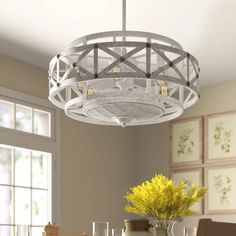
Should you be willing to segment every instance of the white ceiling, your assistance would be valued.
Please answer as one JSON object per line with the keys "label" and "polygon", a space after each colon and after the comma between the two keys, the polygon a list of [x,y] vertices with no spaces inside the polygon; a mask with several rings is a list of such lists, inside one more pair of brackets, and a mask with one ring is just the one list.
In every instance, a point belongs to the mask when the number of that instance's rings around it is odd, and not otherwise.
{"label": "white ceiling", "polygon": [[[182,46],[199,60],[201,71],[200,77],[201,86],[207,86],[236,79],[236,0],[127,0],[127,29],[132,30],[148,31],[170,37],[179,42]],[[64,49],[67,44],[76,38],[91,33],[121,29],[121,16],[122,0],[29,0],[0,0],[0,53],[5,54],[46,69],[51,58]]]}

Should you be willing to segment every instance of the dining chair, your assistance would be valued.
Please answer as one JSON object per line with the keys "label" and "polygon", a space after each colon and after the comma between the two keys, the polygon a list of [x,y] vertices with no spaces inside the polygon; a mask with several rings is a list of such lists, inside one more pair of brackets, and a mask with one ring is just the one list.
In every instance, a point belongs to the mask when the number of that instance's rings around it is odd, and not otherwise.
{"label": "dining chair", "polygon": [[197,236],[235,236],[236,234],[236,223],[220,222],[213,221],[210,219],[200,219],[199,222],[198,227]]}

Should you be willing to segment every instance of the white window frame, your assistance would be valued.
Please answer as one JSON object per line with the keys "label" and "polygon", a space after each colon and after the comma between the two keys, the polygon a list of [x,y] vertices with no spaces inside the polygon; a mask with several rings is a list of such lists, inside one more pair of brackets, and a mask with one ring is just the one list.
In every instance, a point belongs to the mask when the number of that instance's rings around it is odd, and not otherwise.
{"label": "white window frame", "polygon": [[[61,221],[60,216],[60,200],[61,202],[60,195],[60,145],[61,123],[61,111],[53,106],[48,100],[44,99],[6,88],[0,87],[0,99],[16,103],[51,112],[51,137],[48,137],[9,128],[0,127],[0,143],[3,144],[17,147],[35,150],[51,153],[52,157],[52,221],[59,225]],[[45,221],[45,226],[47,223]]]}

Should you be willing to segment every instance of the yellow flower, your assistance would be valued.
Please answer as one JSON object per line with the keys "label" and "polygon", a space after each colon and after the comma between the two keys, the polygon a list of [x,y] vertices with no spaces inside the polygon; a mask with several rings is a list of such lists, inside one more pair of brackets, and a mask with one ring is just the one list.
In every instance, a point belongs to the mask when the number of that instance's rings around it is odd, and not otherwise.
{"label": "yellow flower", "polygon": [[160,220],[161,219],[173,219],[194,214],[194,212],[191,208],[195,202],[201,201],[203,199],[206,192],[206,188],[202,186],[197,186],[193,184],[189,190],[187,186],[183,181],[179,185],[175,185],[174,181],[162,175],[155,175],[151,180],[151,182],[147,181],[142,184],[132,188],[130,190],[125,197],[128,203],[125,207],[126,212],[135,214],[140,215],[145,217],[150,216]]}

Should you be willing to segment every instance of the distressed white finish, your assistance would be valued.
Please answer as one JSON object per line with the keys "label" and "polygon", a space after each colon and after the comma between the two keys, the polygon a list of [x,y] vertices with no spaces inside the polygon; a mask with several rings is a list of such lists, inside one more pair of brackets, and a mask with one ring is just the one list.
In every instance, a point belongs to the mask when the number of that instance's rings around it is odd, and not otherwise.
{"label": "distressed white finish", "polygon": [[[65,113],[72,118],[85,122],[97,124],[114,125],[144,125],[157,123],[173,119],[181,115],[184,109],[192,105],[198,100],[199,94],[198,78],[199,76],[199,69],[197,60],[191,55],[183,50],[179,44],[170,38],[146,32],[124,31],[114,31],[89,35],[78,39],[71,43],[68,48],[52,59],[49,69],[49,87],[50,91],[49,98],[55,105],[65,109]],[[168,88],[168,96],[164,96],[161,91],[163,84]]]}
{"label": "distressed white finish", "polygon": [[122,0],[123,4],[122,13],[122,31],[103,32],[85,36],[75,40],[63,52],[52,59],[49,66],[49,98],[52,103],[65,110],[65,114],[74,119],[81,121],[95,124],[110,125],[118,125],[125,126],[153,124],[173,119],[181,115],[184,109],[194,104],[199,99],[199,89],[198,80],[200,71],[197,60],[191,55],[183,50],[180,44],[173,40],[167,37],[147,32],[130,31],[126,31],[126,0]]}

